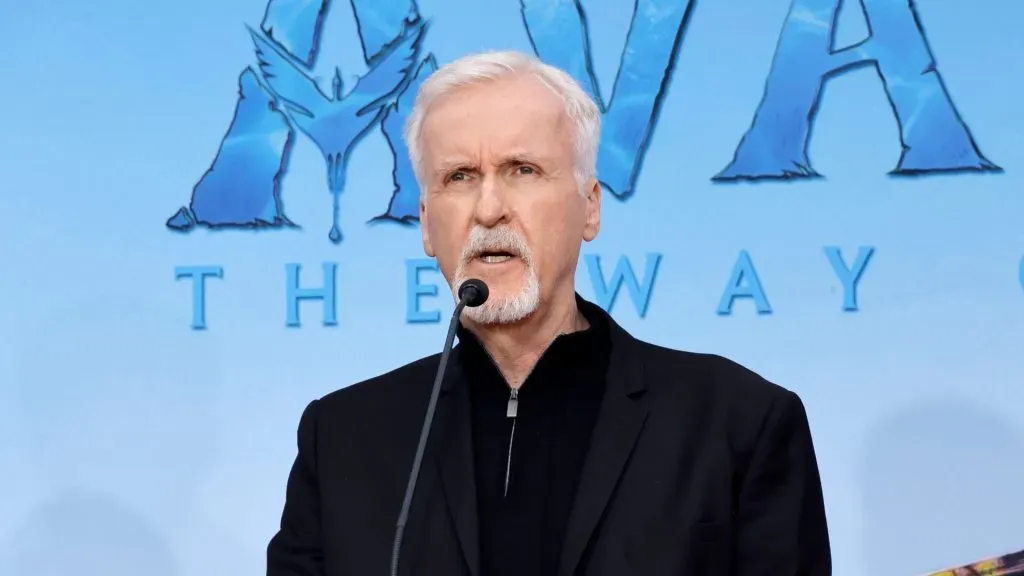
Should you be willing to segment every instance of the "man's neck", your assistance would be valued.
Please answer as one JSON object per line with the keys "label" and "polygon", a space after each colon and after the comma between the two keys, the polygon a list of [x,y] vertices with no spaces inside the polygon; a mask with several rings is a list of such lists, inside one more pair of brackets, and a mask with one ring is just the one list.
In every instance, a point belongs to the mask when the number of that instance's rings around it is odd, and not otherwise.
{"label": "man's neck", "polygon": [[548,303],[525,320],[514,324],[504,324],[481,326],[476,324],[471,329],[487,351],[510,386],[517,388],[523,383],[548,347],[559,335],[583,330],[588,327],[588,323],[576,305],[575,292],[570,292],[567,297],[562,296]]}

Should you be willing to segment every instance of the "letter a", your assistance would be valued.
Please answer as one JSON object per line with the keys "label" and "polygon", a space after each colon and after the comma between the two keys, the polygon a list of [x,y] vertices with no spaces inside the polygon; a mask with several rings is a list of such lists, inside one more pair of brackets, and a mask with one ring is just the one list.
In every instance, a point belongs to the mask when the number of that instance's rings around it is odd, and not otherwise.
{"label": "letter a", "polygon": [[763,98],[755,114],[752,125],[739,144],[733,160],[714,180],[733,180],[782,179],[819,176],[811,165],[807,155],[807,146],[823,84],[830,77],[857,66],[874,65],[879,74],[899,125],[902,155],[892,174],[915,174],[939,172],[996,171],[1001,170],[982,155],[947,93],[910,0],[860,0],[871,34],[866,40],[839,50],[831,49],[840,0],[793,0],[780,37]]}
{"label": "letter a", "polygon": [[584,14],[579,0],[521,0],[523,16],[531,42],[537,55],[545,61],[570,73],[599,104],[602,110],[603,126],[597,161],[600,180],[611,193],[621,199],[631,195],[658,113],[693,0],[637,0],[611,98],[606,101],[602,99],[593,70]]}
{"label": "letter a", "polygon": [[[211,166],[194,187],[189,205],[181,208],[165,223],[168,228],[182,232],[189,232],[198,226],[213,228],[290,228],[295,225],[286,217],[279,184],[285,173],[295,134],[271,93],[261,82],[257,73],[250,66],[242,72],[239,79],[239,95],[234,115]],[[296,3],[290,0],[269,0],[261,28],[264,32],[304,65],[311,66],[317,57],[319,36],[329,1]]]}

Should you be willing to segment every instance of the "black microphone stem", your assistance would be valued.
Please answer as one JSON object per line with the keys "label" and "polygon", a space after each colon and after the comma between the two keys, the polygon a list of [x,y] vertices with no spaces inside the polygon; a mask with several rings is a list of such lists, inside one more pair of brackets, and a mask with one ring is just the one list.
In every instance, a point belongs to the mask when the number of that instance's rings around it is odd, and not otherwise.
{"label": "black microphone stem", "polygon": [[440,390],[462,311],[467,306],[467,298],[461,298],[456,306],[450,324],[430,397],[413,464],[397,524],[392,553],[390,576],[397,576],[403,536],[410,508],[434,415]]}

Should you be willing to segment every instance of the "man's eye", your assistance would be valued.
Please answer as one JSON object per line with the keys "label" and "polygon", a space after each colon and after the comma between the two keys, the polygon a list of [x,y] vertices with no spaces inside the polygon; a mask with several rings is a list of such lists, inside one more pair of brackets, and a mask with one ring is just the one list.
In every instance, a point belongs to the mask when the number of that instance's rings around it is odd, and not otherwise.
{"label": "man's eye", "polygon": [[536,171],[533,167],[525,165],[517,166],[517,172],[521,175],[530,175],[535,174]]}
{"label": "man's eye", "polygon": [[467,177],[464,172],[455,172],[449,177],[449,181],[455,182],[458,181],[464,181]]}

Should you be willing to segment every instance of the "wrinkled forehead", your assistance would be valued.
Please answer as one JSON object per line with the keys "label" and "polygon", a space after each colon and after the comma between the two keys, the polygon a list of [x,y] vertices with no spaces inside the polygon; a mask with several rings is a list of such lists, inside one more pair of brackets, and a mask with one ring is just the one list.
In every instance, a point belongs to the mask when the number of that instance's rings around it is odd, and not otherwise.
{"label": "wrinkled forehead", "polygon": [[424,161],[429,163],[450,155],[471,155],[534,154],[554,158],[566,157],[571,159],[574,146],[572,126],[562,99],[536,77],[525,75],[486,81],[455,89],[436,100],[427,111],[422,127],[421,138]]}

